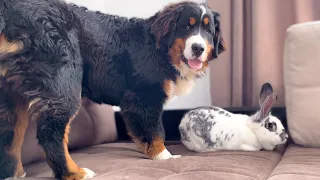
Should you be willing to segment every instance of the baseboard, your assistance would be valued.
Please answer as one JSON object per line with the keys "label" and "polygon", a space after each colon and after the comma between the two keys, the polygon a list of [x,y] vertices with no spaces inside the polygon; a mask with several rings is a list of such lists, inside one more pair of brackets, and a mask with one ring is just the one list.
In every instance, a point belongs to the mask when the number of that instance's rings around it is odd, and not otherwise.
{"label": "baseboard", "polygon": [[[178,110],[165,110],[162,117],[163,123],[165,129],[166,135],[166,141],[179,141],[180,139],[180,135],[178,129],[179,124],[183,116],[189,109],[182,109]],[[125,141],[130,140],[129,135],[128,137],[127,133],[123,119],[120,112],[118,110],[115,114],[116,123],[117,127],[118,135],[120,141]],[[286,109],[283,107],[276,107],[272,109],[272,114],[282,120],[285,127],[287,129],[286,113]],[[244,108],[223,108],[233,113],[238,113],[245,114],[249,115],[255,113],[257,110],[257,108],[248,108],[242,107]]]}

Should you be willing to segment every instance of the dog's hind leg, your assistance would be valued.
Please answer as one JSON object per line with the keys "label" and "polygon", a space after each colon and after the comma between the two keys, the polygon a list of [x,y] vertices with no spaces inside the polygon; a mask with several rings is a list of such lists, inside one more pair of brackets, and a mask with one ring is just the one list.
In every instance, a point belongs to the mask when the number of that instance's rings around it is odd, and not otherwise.
{"label": "dog's hind leg", "polygon": [[94,173],[90,170],[85,168],[81,168],[74,162],[69,153],[68,148],[68,136],[70,128],[69,124],[75,116],[80,106],[80,92],[77,97],[72,97],[72,95],[69,97],[59,97],[52,95],[47,94],[43,96],[34,98],[29,104],[30,110],[29,108],[30,120],[37,121],[37,138],[40,145],[45,151],[48,164],[52,170],[56,179],[61,180],[77,180],[94,177]]}
{"label": "dog's hind leg", "polygon": [[3,89],[0,89],[0,179],[11,177],[16,178],[26,176],[22,165],[21,158],[21,150],[23,142],[26,129],[28,125],[28,118],[26,112],[26,108],[20,104],[14,104],[15,102],[7,95]]}
{"label": "dog's hind leg", "polygon": [[56,179],[61,180],[79,180],[93,177],[95,174],[90,170],[85,168],[81,168],[74,162],[69,153],[68,148],[68,136],[70,128],[70,123],[76,115],[81,105],[82,69],[81,64],[77,65],[73,64],[71,58],[62,68],[57,70],[58,74],[53,78],[47,79],[47,83],[40,84],[36,84],[28,89],[28,91],[24,91],[27,87],[22,87],[20,88],[28,102],[28,112],[30,121],[37,121],[37,138],[40,145],[44,150],[46,155],[46,159],[48,164],[52,170]]}

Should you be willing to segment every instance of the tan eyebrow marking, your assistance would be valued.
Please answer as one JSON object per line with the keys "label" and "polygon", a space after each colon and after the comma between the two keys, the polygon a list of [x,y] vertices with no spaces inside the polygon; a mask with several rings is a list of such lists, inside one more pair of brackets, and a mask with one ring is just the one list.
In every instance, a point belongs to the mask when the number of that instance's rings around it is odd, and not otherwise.
{"label": "tan eyebrow marking", "polygon": [[207,25],[209,24],[209,19],[210,18],[206,17],[203,19],[204,24]]}
{"label": "tan eyebrow marking", "polygon": [[196,19],[194,17],[190,17],[190,22],[189,20],[190,25],[194,25],[196,23]]}

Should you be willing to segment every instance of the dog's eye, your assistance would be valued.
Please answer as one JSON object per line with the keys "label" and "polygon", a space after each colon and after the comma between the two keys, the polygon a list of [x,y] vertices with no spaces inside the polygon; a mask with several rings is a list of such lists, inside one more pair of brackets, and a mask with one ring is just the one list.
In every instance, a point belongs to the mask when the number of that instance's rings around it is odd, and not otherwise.
{"label": "dog's eye", "polygon": [[210,28],[206,28],[205,30],[207,33],[211,33],[211,32]]}
{"label": "dog's eye", "polygon": [[189,30],[187,29],[190,29],[190,27],[191,26],[187,25],[186,24],[185,29]]}

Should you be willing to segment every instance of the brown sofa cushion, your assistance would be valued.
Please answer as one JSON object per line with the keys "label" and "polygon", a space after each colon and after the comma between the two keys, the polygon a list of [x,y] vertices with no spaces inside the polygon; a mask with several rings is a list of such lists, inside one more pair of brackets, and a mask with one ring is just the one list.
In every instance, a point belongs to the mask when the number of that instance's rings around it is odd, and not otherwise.
{"label": "brown sofa cushion", "polygon": [[[74,149],[86,147],[103,143],[115,141],[117,138],[117,134],[114,116],[114,112],[111,106],[107,105],[100,105],[96,104],[89,100],[84,98],[82,101],[82,105],[76,118],[72,121],[71,125],[71,129],[69,139],[69,148]],[[44,154],[41,148],[38,144],[36,137],[36,122],[30,122],[25,138],[24,144],[22,150],[22,158],[23,164],[27,164],[31,162],[44,159]]]}
{"label": "brown sofa cushion", "polygon": [[[179,154],[184,155],[182,158],[156,161],[150,160],[139,151],[133,143],[113,143],[101,145],[80,150],[72,153],[72,157],[81,167],[85,167],[94,170],[98,175],[92,180],[118,180],[122,179],[143,180],[159,179],[164,180],[213,179],[218,180],[223,179],[227,180],[231,179],[244,180],[267,179],[272,171],[281,159],[281,153],[274,151],[248,152],[215,152],[199,154],[187,151],[183,146],[179,144],[166,146],[174,154]],[[51,172],[45,162],[30,164],[26,167],[27,177],[51,177]],[[25,180],[33,179],[36,180],[39,178],[26,178]]]}
{"label": "brown sofa cushion", "polygon": [[319,74],[320,60],[320,45],[319,41],[320,37],[320,21],[315,22],[311,22],[293,25],[287,31],[287,35],[285,44],[284,61],[284,72],[285,92],[285,96],[287,112],[288,126],[291,137],[296,144],[311,147],[320,147],[320,140],[319,142],[320,133],[319,129],[320,123],[319,105],[320,99],[320,78],[318,78]]}
{"label": "brown sofa cushion", "polygon": [[309,180],[319,180],[320,178],[320,149],[318,148],[307,148],[299,147],[295,145],[292,145],[288,147],[288,148],[279,164],[272,173],[270,179],[271,180],[294,180],[298,179]]}

